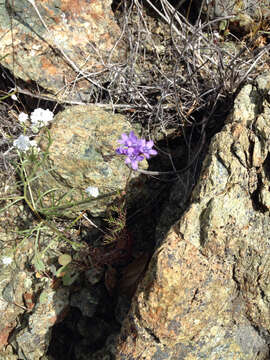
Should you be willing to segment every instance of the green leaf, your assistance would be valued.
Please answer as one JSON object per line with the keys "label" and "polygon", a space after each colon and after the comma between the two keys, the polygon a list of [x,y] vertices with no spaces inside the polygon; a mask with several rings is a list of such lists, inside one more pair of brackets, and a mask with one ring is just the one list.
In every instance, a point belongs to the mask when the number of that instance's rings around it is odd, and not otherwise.
{"label": "green leaf", "polygon": [[67,272],[63,277],[62,279],[64,287],[65,286],[69,286],[73,284],[75,282],[79,275],[78,273]]}
{"label": "green leaf", "polygon": [[33,260],[34,265],[36,270],[39,272],[43,272],[45,271],[45,267],[44,263],[39,256],[36,255]]}
{"label": "green leaf", "polygon": [[65,266],[69,264],[72,260],[72,257],[70,255],[66,254],[61,254],[63,255],[59,256],[58,261],[59,264],[63,266]]}

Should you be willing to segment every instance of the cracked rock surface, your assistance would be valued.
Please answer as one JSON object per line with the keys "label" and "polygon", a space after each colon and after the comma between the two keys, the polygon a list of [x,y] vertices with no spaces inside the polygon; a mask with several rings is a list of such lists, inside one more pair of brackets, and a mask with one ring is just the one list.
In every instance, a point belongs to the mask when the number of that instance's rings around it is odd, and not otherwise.
{"label": "cracked rock surface", "polygon": [[[13,0],[0,3],[0,35],[1,39],[0,54],[1,65],[11,70],[15,77],[27,81],[35,81],[46,91],[55,95],[60,99],[73,99],[79,101],[88,101],[91,93],[91,85],[85,80],[77,81],[78,70],[83,77],[92,72],[104,71],[106,65],[115,62],[119,62],[125,50],[124,44],[119,40],[121,32],[114,18],[111,8],[111,0],[102,1],[76,0],[47,0],[35,2],[39,15],[29,0]],[[16,61],[13,65],[12,56],[16,56]],[[14,48],[13,55],[9,48]],[[72,83],[72,87],[66,83]]]}
{"label": "cracked rock surface", "polygon": [[213,137],[203,165],[198,183],[193,192],[190,205],[181,218],[169,231],[154,254],[147,272],[134,297],[130,311],[124,322],[121,334],[117,340],[116,359],[206,359],[210,360],[219,359],[260,360],[269,359],[270,325],[269,309],[270,305],[270,220],[269,216],[270,160],[269,152],[270,148],[270,105],[269,101],[270,73],[259,76],[254,85],[246,85],[237,96],[231,114],[226,120],[224,128]]}

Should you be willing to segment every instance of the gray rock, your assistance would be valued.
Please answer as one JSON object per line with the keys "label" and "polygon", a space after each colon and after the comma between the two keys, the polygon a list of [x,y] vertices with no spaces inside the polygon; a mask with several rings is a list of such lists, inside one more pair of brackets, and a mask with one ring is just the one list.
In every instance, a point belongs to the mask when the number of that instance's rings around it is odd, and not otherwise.
{"label": "gray rock", "polygon": [[[95,106],[87,106],[73,106],[56,115],[54,122],[50,131],[52,143],[49,149],[49,159],[44,168],[40,170],[39,176],[33,187],[33,191],[38,199],[40,193],[53,189],[57,189],[43,198],[43,204],[49,207],[59,200],[60,207],[54,213],[58,215],[72,216],[77,215],[79,210],[88,209],[94,217],[103,214],[116,197],[119,191],[125,190],[130,171],[125,164],[123,156],[116,156],[115,150],[119,145],[118,140],[124,132],[129,133],[132,129],[124,116],[114,114],[109,111],[105,111]],[[139,174],[132,171],[129,182],[132,191],[128,192],[128,196],[136,197],[137,193],[134,185]],[[84,190],[89,186],[93,186],[99,188],[99,194],[97,198],[89,197]],[[41,149],[45,150],[49,144],[44,133],[39,136]],[[143,169],[147,168],[147,163],[145,159],[141,164]],[[73,203],[81,202],[75,206],[69,206],[69,202]]]}
{"label": "gray rock", "polygon": [[39,300],[36,305],[33,312],[27,319],[27,323],[22,324],[23,329],[17,331],[11,338],[11,343],[16,350],[20,359],[27,360],[40,360],[43,355],[47,352],[51,337],[51,331],[54,324],[63,320],[69,308],[69,292],[68,288],[60,288],[55,291],[49,287],[43,289],[39,297]]}
{"label": "gray rock", "polygon": [[[18,271],[13,260],[13,263],[9,266],[5,266],[2,262],[3,258],[3,253],[0,257],[0,310],[1,314],[0,321],[0,351],[6,345],[8,344],[8,340],[10,335],[17,325],[17,318],[25,312],[24,307],[23,294],[29,290],[26,285],[27,273],[22,271]],[[4,256],[6,256],[5,252]]]}
{"label": "gray rock", "polygon": [[[267,0],[258,1],[256,0],[242,0],[238,1],[232,0],[210,0],[204,2],[204,11],[207,12],[211,19],[219,17],[223,17],[235,15],[240,15],[238,14],[250,16],[251,18],[258,19],[263,15],[265,17],[270,15],[269,4]],[[195,0],[199,7],[202,2],[201,0]]]}
{"label": "gray rock", "polygon": [[72,295],[70,301],[70,305],[77,308],[81,311],[84,316],[91,318],[95,313],[100,301],[102,293],[101,293],[100,289],[96,287],[91,287],[93,288],[84,288],[80,291],[73,294]]}
{"label": "gray rock", "polygon": [[[47,91],[56,94],[60,101],[67,98],[79,101],[88,100],[93,90],[93,83],[83,80],[78,81],[76,77],[103,71],[107,64],[118,63],[125,49],[124,43],[119,42],[121,32],[114,19],[111,7],[111,0],[99,2],[86,0],[74,1],[71,6],[67,1],[47,0],[42,2],[36,1],[37,7],[49,31],[46,30],[33,6],[26,0],[17,0],[0,3],[0,35],[1,41],[0,54],[1,64],[11,70],[14,76],[25,81],[35,81]],[[13,55],[11,49],[12,39],[13,37],[13,46],[16,63],[12,59]],[[12,36],[10,18],[12,18]],[[67,82],[71,85],[66,86]]]}
{"label": "gray rock", "polygon": [[[5,246],[1,248],[0,255],[0,310],[1,314],[0,321],[0,359],[4,359],[17,360],[15,359],[40,360],[44,357],[49,345],[52,327],[56,322],[60,322],[65,316],[68,310],[69,300],[69,292],[68,288],[59,288],[56,290],[51,289],[52,281],[44,276],[41,278],[34,275],[33,271],[28,270],[34,255],[35,241],[32,237],[21,239],[14,248],[14,237],[16,234],[12,226],[12,222],[8,219],[3,235],[8,232],[13,235],[13,242],[6,242]],[[43,233],[40,237],[40,243],[46,247],[49,243],[53,249],[52,236],[49,230],[47,234]],[[45,264],[49,258],[55,257],[54,250],[48,248],[46,256],[41,257]],[[9,214],[18,214],[22,210],[19,204],[9,209]],[[29,221],[30,217],[25,216],[23,221]],[[2,230],[3,223],[0,220],[0,233]],[[6,263],[11,259],[10,264]]]}
{"label": "gray rock", "polygon": [[239,1],[231,0],[208,0],[210,1],[195,0],[195,7],[200,8],[203,2],[203,12],[211,19],[216,19],[222,17],[232,17],[228,20],[230,29],[237,32],[246,34],[252,31],[261,21],[263,19],[266,21],[270,19],[270,13],[269,4],[268,0],[237,0]]}
{"label": "gray rock", "polygon": [[265,360],[269,358],[270,307],[270,222],[267,191],[270,187],[269,172],[269,158],[270,144],[268,134],[270,130],[269,115],[270,105],[266,97],[270,89],[270,73],[259,78],[256,85],[246,85],[240,92],[235,101],[234,107],[222,131],[213,137],[204,162],[198,183],[193,191],[190,205],[179,220],[174,224],[164,238],[159,240],[160,246],[156,251],[149,265],[148,270],[133,299],[129,313],[125,319],[116,346],[116,358],[139,359],[143,356],[144,360],[161,359],[188,359]]}

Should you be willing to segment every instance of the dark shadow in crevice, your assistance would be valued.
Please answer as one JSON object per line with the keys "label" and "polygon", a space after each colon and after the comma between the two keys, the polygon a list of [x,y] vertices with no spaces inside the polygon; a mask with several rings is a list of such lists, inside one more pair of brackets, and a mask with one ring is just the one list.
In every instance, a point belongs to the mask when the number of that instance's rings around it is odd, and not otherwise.
{"label": "dark shadow in crevice", "polygon": [[[4,101],[6,103],[10,106],[15,106],[18,112],[22,111],[28,113],[29,113],[38,108],[48,109],[54,112],[55,116],[59,111],[63,110],[63,106],[52,99],[40,94],[48,93],[48,91],[40,86],[34,81],[25,81],[19,78],[15,78],[7,68],[0,66],[0,74],[1,78],[0,85],[0,97],[4,96],[11,92],[15,89],[19,89],[16,93],[16,96],[19,100],[15,102],[11,97],[7,97]],[[52,97],[54,96],[52,93]]]}
{"label": "dark shadow in crevice", "polygon": [[262,177],[261,173],[258,173],[257,176],[257,187],[251,195],[252,204],[255,211],[262,212],[260,213],[265,213],[269,211],[269,210],[261,201],[260,196],[260,192],[263,187],[263,184]]}

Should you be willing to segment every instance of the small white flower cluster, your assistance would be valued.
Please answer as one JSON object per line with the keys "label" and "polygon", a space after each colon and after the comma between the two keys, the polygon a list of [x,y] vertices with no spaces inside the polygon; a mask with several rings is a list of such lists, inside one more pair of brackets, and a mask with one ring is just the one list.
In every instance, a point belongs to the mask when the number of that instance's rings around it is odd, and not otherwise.
{"label": "small white flower cluster", "polygon": [[5,256],[1,258],[3,265],[7,266],[11,264],[13,260],[11,257]]}
{"label": "small white flower cluster", "polygon": [[[54,114],[48,109],[45,110],[40,108],[36,108],[30,115],[31,127],[34,132],[38,132],[38,130],[44,126],[46,126],[53,120]],[[27,120],[28,120],[28,116],[25,112],[21,112],[18,117],[19,122],[24,125]]]}
{"label": "small white flower cluster", "polygon": [[19,138],[14,141],[13,144],[17,149],[23,152],[29,151],[28,150],[32,147],[37,147],[37,144],[35,140],[30,140],[28,136],[22,135],[20,135]]}
{"label": "small white flower cluster", "polygon": [[85,191],[87,194],[92,196],[96,198],[96,196],[97,198],[99,194],[99,190],[98,188],[93,186],[89,186],[86,190],[85,188]]}
{"label": "small white flower cluster", "polygon": [[25,124],[25,123],[28,119],[28,115],[26,113],[22,112],[21,112],[18,117],[18,119],[21,124]]}
{"label": "small white flower cluster", "polygon": [[[53,120],[54,114],[48,109],[45,110],[40,108],[36,108],[31,114],[30,117],[31,124],[31,128],[34,133],[37,133],[42,126],[46,126]],[[24,152],[28,151],[31,147],[33,147],[37,148],[37,144],[34,140],[30,140],[28,136],[22,135],[20,135],[19,138],[14,141],[13,144],[17,149]],[[26,121],[30,118],[26,113],[22,112],[21,112],[18,117],[19,122],[23,125],[25,125]]]}
{"label": "small white flower cluster", "polygon": [[48,109],[45,110],[40,108],[36,108],[31,114],[30,117],[32,125],[33,126],[39,128],[46,126],[53,120],[54,114]]}

